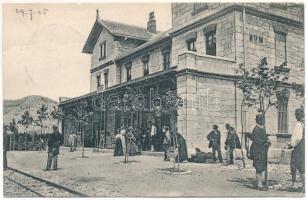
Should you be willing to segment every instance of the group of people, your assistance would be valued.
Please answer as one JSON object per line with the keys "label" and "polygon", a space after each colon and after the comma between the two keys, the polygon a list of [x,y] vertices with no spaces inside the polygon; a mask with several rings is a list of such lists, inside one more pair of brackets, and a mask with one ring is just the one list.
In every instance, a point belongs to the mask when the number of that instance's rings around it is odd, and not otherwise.
{"label": "group of people", "polygon": [[[234,128],[228,124],[226,124],[225,127],[227,131],[227,135],[224,147],[227,153],[227,165],[233,165],[234,163],[234,151],[236,148],[240,149],[241,147],[240,141],[238,136]],[[219,130],[217,125],[213,125],[213,129],[207,136],[207,138],[209,142],[209,148],[212,148],[213,157],[217,160],[216,158],[216,154],[217,152],[217,157],[220,163],[223,163],[223,160],[221,150],[221,134]]]}
{"label": "group of people", "polygon": [[[147,130],[143,134],[141,130],[131,126],[126,129],[124,126],[117,130],[115,136],[115,141],[114,156],[122,156],[126,154],[131,155],[140,155],[142,150],[153,151],[155,150],[155,145],[157,141],[157,130],[153,123],[149,121]],[[168,126],[163,126],[162,131],[162,140],[161,144],[164,151],[164,161],[170,161],[170,156],[171,148],[175,146],[178,152],[175,158],[182,162],[188,160],[187,148],[184,137],[178,133],[176,133],[176,137],[170,130]]]}
{"label": "group of people", "polygon": [[115,139],[114,157],[115,156],[121,156],[127,153],[128,155],[132,156],[141,154],[142,147],[141,142],[141,135],[140,130],[134,127],[130,126],[127,128],[126,129],[123,125],[120,130],[119,128],[116,132]]}
{"label": "group of people", "polygon": [[[266,190],[267,188],[263,187],[263,173],[266,169],[267,165],[267,153],[271,144],[264,127],[264,117],[262,114],[258,114],[255,119],[256,125],[251,133],[246,133],[248,138],[252,141],[249,157],[253,162],[253,166],[256,171],[256,176],[257,188]],[[292,184],[295,185],[296,181],[296,173],[299,172],[304,190],[305,184],[305,158],[304,113],[304,109],[296,109],[295,114],[297,120],[292,135],[291,142],[284,147],[292,150],[291,159],[291,164]],[[121,156],[125,154],[132,155],[136,155],[141,154],[144,138],[140,130],[131,126],[127,128],[122,127],[116,133],[114,156]],[[174,134],[167,125],[162,128],[163,136],[164,160],[169,162],[170,158],[170,151],[173,146],[177,151],[175,159],[181,162],[188,160],[187,147],[184,138],[176,130]],[[46,168],[47,171],[51,170],[51,166],[53,162],[53,170],[57,170],[57,159],[60,147],[63,143],[63,134],[60,134],[57,126],[53,126],[53,132],[48,135],[48,156]],[[233,127],[226,123],[227,137],[225,143],[225,150],[227,150],[229,158],[227,164],[231,165],[234,164],[234,158],[233,153],[236,148],[242,148],[237,134]],[[209,141],[209,148],[212,148],[212,152],[214,156],[217,154],[218,161],[222,163],[223,161],[221,150],[221,134],[217,125],[214,125],[212,131],[206,136]],[[69,135],[70,151],[74,151],[76,147],[78,138],[76,134],[71,129],[71,134]],[[156,135],[156,127],[150,122],[148,125],[148,133],[151,137]],[[7,166],[6,161],[6,148],[4,148],[4,170]],[[153,149],[153,143],[151,139],[150,144],[152,151]],[[4,145],[6,140],[4,136]]]}

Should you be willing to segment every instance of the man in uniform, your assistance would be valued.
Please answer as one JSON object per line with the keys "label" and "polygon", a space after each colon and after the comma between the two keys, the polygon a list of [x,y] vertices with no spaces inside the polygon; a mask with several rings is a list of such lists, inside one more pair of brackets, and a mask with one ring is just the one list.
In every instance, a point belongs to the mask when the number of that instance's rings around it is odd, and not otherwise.
{"label": "man in uniform", "polygon": [[209,148],[212,148],[212,152],[215,158],[216,154],[216,150],[218,154],[218,156],[220,163],[223,163],[222,154],[221,155],[220,140],[220,130],[219,132],[218,127],[217,125],[213,125],[213,129],[207,136],[208,141],[209,139]]}
{"label": "man in uniform", "polygon": [[63,142],[63,139],[61,134],[59,133],[58,128],[55,124],[53,127],[53,131],[48,137],[48,157],[47,162],[46,171],[49,171],[51,168],[52,161],[53,163],[53,170],[57,170],[57,158],[59,153],[59,149]]}

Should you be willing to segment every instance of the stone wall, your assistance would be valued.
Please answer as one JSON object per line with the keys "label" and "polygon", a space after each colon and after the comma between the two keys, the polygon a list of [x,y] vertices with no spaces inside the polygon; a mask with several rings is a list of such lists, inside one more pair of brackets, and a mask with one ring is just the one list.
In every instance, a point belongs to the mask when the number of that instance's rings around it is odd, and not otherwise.
{"label": "stone wall", "polygon": [[[202,3],[203,5],[194,5],[200,3],[172,3],[172,25],[174,29],[179,29],[187,25],[209,16],[218,12],[227,7],[234,5],[244,5],[241,3]],[[259,11],[272,14],[279,16],[286,17],[293,20],[303,22],[304,14],[303,4],[285,3],[245,3],[245,6],[248,7],[259,10]],[[207,4],[207,7],[204,6]]]}
{"label": "stone wall", "polygon": [[179,35],[172,38],[172,61],[173,65],[178,65],[178,56],[183,53],[187,51],[187,44],[185,39],[190,33],[197,32],[196,45],[196,50],[197,54],[201,54],[206,55],[206,38],[204,32],[205,28],[211,25],[216,24],[216,56],[235,60],[235,44],[234,33],[235,29],[234,26],[235,24],[234,19],[234,15],[235,14],[231,13],[207,24],[204,24],[196,28]]}
{"label": "stone wall", "polygon": [[120,80],[121,78],[121,83],[123,83],[127,81],[126,71],[125,64],[130,61],[132,62],[131,71],[131,80],[139,78],[144,76],[143,73],[143,67],[142,56],[143,56],[147,54],[149,55],[149,64],[148,62],[149,74],[164,70],[163,61],[163,56],[161,52],[161,51],[163,47],[159,45],[159,47],[153,49],[149,51],[144,50],[144,53],[132,58],[128,61],[124,62],[119,66],[119,70],[121,70],[121,75]]}
{"label": "stone wall", "polygon": [[111,64],[113,65],[110,65],[94,72],[92,73],[91,74],[91,92],[96,91],[97,89],[97,81],[96,76],[100,74],[101,78],[101,84],[104,85],[105,81],[105,79],[104,74],[107,69],[108,73],[108,87],[114,86],[115,85],[119,83],[119,82],[116,78],[118,72],[115,64]]}
{"label": "stone wall", "polygon": [[[246,27],[245,31],[246,35],[245,41],[246,47],[246,67],[255,67],[259,64],[259,60],[264,57],[267,57],[269,66],[272,67],[281,63],[276,63],[275,60],[276,49],[275,48],[275,37],[274,26],[281,26],[285,27],[288,31],[286,38],[286,47],[287,67],[290,68],[290,82],[295,82],[304,83],[304,77],[302,72],[303,68],[304,56],[304,33],[303,29],[282,24],[265,19],[249,15],[246,15]],[[236,28],[235,33],[236,43],[236,59],[237,63],[243,63],[243,26],[242,13],[238,12],[235,12]],[[250,41],[250,36],[258,36],[258,42]],[[263,43],[259,43],[259,37],[263,37]]]}
{"label": "stone wall", "polygon": [[226,138],[225,129],[225,124],[228,123],[234,127],[238,126],[239,113],[235,103],[236,95],[236,89],[233,81],[207,77],[200,75],[184,74],[177,77],[177,94],[183,98],[185,103],[184,108],[179,110],[177,121],[177,128],[183,135],[187,141],[188,148],[192,149],[197,147],[203,150],[208,150],[208,142],[206,138],[208,133],[212,130],[213,125],[218,125],[222,135],[221,142],[223,144]]}

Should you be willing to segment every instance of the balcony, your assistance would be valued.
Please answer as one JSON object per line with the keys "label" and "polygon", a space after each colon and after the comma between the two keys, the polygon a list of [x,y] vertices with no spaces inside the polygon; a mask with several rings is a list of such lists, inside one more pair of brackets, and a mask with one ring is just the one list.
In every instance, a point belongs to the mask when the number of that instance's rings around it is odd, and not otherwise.
{"label": "balcony", "polygon": [[186,52],[178,56],[178,69],[192,69],[207,73],[226,75],[236,75],[236,74],[235,70],[238,69],[238,65],[235,60],[214,56],[197,54],[196,52]]}

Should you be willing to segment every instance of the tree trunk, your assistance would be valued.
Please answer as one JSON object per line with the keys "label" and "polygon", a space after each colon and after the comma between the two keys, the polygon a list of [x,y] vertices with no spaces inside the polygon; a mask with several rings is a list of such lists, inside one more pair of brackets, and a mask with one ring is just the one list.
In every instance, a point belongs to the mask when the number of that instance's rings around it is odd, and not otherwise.
{"label": "tree trunk", "polygon": [[82,141],[82,158],[85,158],[84,151],[84,127],[81,127]]}
{"label": "tree trunk", "polygon": [[242,130],[241,137],[241,153],[243,165],[244,169],[245,167],[245,163],[243,149],[243,140],[244,134],[243,136],[244,131],[243,118],[243,111],[244,99],[242,99],[241,108],[241,132]]}
{"label": "tree trunk", "polygon": [[25,152],[27,149],[27,133],[25,133]]}

